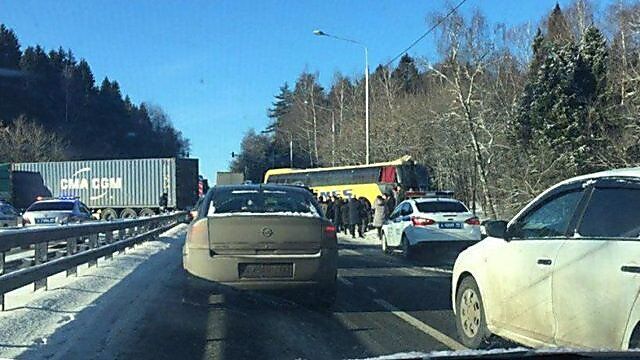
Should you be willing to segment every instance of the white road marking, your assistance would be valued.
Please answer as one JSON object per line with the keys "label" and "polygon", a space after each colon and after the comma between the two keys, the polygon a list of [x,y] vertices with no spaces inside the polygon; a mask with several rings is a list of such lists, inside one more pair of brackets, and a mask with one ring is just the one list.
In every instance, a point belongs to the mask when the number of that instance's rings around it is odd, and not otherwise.
{"label": "white road marking", "polygon": [[451,274],[452,274],[452,270],[450,270],[434,267],[422,267],[422,269],[429,271],[442,273]]}
{"label": "white road marking", "polygon": [[345,255],[356,255],[360,256],[363,255],[363,254],[355,250],[349,249],[340,249],[339,252]]}
{"label": "white road marking", "polygon": [[381,299],[374,299],[373,301],[404,321],[426,334],[450,348],[454,350],[466,350],[467,348],[462,344],[450,337],[430,326],[407,313],[400,310],[393,305]]}
{"label": "white road marking", "polygon": [[350,287],[353,287],[353,283],[350,281],[342,277],[338,277],[338,281],[339,281],[346,285]]}
{"label": "white road marking", "polygon": [[367,289],[372,292],[375,293],[377,293],[377,290],[375,288],[368,286],[367,285]]}

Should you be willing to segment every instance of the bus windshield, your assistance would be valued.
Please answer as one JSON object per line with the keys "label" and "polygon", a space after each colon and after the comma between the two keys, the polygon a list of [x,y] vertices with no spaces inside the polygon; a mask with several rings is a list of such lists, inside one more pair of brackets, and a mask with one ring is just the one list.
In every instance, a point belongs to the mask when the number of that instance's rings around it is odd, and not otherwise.
{"label": "bus windshield", "polygon": [[429,189],[429,181],[428,172],[425,166],[422,165],[410,164],[398,166],[399,174],[399,180],[401,186],[408,190],[422,190],[424,191]]}

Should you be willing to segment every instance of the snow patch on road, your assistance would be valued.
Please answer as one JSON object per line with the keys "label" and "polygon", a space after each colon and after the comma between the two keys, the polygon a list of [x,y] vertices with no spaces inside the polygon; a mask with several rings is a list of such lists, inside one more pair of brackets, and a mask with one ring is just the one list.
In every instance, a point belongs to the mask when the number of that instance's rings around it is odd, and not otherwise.
{"label": "snow patch on road", "polygon": [[338,234],[338,239],[339,243],[344,244],[372,245],[379,246],[381,245],[381,241],[378,238],[377,234],[377,230],[373,229],[365,233],[363,238],[355,237],[357,238],[352,238],[351,235],[346,235],[342,232]]}
{"label": "snow patch on road", "polygon": [[[180,239],[186,230],[186,225],[181,224],[162,234],[158,240],[145,242],[132,249],[127,249],[125,254],[114,255],[112,260],[99,260],[99,266],[88,268],[78,268],[78,277],[69,277],[54,275],[59,278],[50,282],[49,290],[36,292],[28,291],[32,286],[16,290],[18,297],[24,299],[24,305],[11,307],[10,301],[6,311],[0,313],[0,358],[14,358],[33,347],[46,345],[49,337],[59,328],[75,320],[75,315],[85,309],[96,305],[96,300],[123,279],[136,270],[138,266],[156,254],[169,248],[171,242]],[[7,298],[11,299],[11,292]]]}

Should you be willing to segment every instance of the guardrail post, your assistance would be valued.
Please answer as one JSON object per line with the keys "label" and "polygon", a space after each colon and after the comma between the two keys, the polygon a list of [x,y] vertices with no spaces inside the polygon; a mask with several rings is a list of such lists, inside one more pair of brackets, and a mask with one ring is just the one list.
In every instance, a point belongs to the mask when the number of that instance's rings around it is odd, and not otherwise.
{"label": "guardrail post", "polygon": [[[105,234],[105,240],[106,244],[110,244],[113,243],[113,231],[107,231]],[[105,259],[112,259],[112,253],[108,253],[110,254],[105,255]]]}
{"label": "guardrail post", "polygon": [[[94,249],[98,247],[98,233],[89,235],[89,242],[88,240],[89,245],[89,249]],[[93,259],[95,260],[90,260],[88,263],[88,267],[96,266],[97,264],[97,259]]]}
{"label": "guardrail post", "polygon": [[[48,253],[48,242],[44,242],[40,243],[36,243],[34,246],[35,254],[35,265],[41,264],[47,261]],[[34,291],[38,290],[42,288],[47,288],[47,277],[34,281]]]}
{"label": "guardrail post", "polygon": [[[78,238],[75,237],[67,239],[66,247],[67,255],[67,256],[74,255],[77,251],[77,239]],[[77,275],[77,267],[75,266],[68,269],[67,268],[66,275],[68,277],[72,275],[78,276]]]}
{"label": "guardrail post", "polygon": [[[4,274],[5,253],[6,252],[0,252],[0,275]],[[4,293],[0,293],[0,311],[4,311],[5,310],[4,301]]]}
{"label": "guardrail post", "polygon": [[[118,234],[119,240],[123,240],[127,238],[128,230],[127,228],[122,228],[118,230]],[[117,253],[120,254],[125,254],[126,252],[126,247],[124,247]]]}

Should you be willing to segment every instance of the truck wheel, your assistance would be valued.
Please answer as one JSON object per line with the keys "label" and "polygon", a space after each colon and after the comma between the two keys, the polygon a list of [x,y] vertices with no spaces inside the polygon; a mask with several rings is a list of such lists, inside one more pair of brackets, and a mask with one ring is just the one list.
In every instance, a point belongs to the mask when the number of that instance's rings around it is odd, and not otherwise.
{"label": "truck wheel", "polygon": [[117,213],[114,209],[110,208],[105,208],[107,209],[103,209],[101,213],[101,218],[104,220],[109,221],[116,220],[118,217]]}
{"label": "truck wheel", "polygon": [[123,219],[133,219],[137,218],[137,214],[136,211],[130,208],[125,208],[120,214],[120,218]]}
{"label": "truck wheel", "polygon": [[156,214],[155,211],[149,208],[143,208],[139,213],[139,217],[146,217],[153,216]]}

